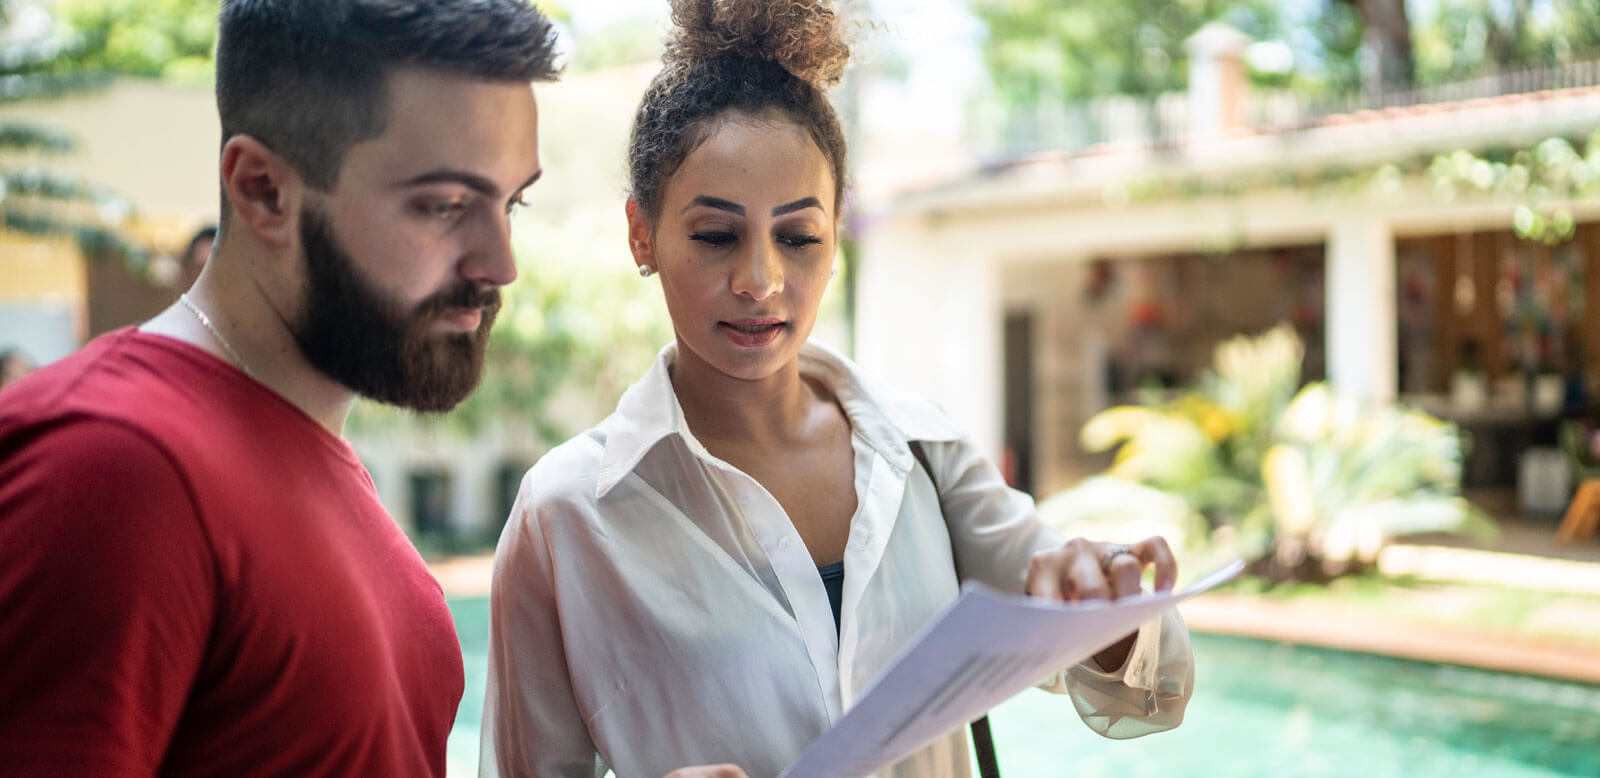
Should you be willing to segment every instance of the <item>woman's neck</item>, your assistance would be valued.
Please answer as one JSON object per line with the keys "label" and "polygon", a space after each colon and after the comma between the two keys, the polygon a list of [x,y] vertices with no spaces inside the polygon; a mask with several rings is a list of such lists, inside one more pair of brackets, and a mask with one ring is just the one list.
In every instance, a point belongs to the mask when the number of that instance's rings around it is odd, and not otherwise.
{"label": "woman's neck", "polygon": [[701,442],[734,440],[759,444],[781,444],[805,437],[812,424],[814,407],[820,398],[802,377],[796,359],[765,379],[749,380],[729,376],[702,360],[680,342],[677,358],[670,371],[671,382],[690,429]]}

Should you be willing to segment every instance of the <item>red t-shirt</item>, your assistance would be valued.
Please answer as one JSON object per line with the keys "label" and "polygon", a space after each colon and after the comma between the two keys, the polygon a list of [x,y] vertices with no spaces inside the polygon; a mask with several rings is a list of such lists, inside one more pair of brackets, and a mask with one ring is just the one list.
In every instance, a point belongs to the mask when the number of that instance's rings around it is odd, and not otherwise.
{"label": "red t-shirt", "polygon": [[205,352],[175,340],[125,329],[97,339],[78,353],[0,392],[0,773],[45,776],[443,776],[446,741],[465,685],[459,645],[441,588],[378,500],[369,476],[349,446],[282,398]]}

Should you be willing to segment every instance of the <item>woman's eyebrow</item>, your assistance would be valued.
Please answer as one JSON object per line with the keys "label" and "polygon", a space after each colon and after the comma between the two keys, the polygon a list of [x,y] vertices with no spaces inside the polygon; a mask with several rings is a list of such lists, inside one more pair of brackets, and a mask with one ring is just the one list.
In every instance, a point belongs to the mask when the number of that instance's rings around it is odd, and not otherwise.
{"label": "woman's eyebrow", "polygon": [[745,207],[724,199],[705,195],[701,195],[694,198],[683,210],[685,212],[690,209],[699,206],[705,206],[729,212],[741,216],[745,215]]}
{"label": "woman's eyebrow", "polygon": [[771,216],[776,217],[804,209],[813,207],[821,210],[822,206],[818,198],[814,197],[807,197],[787,204],[774,207],[771,212]]}

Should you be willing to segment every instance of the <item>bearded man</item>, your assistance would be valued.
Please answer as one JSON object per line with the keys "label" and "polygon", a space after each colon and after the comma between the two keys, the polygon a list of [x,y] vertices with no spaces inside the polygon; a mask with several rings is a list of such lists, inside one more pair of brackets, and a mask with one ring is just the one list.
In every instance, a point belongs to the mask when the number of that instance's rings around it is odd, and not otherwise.
{"label": "bearded man", "polygon": [[0,394],[0,772],[57,776],[443,776],[446,740],[463,691],[463,659],[439,584],[378,501],[369,476],[340,433],[357,395],[420,411],[449,410],[475,387],[502,287],[516,277],[506,217],[540,173],[532,81],[555,77],[550,23],[523,0],[225,0],[220,15],[216,89],[224,142],[220,160],[223,220],[213,256],[180,302],[138,328],[109,333]]}

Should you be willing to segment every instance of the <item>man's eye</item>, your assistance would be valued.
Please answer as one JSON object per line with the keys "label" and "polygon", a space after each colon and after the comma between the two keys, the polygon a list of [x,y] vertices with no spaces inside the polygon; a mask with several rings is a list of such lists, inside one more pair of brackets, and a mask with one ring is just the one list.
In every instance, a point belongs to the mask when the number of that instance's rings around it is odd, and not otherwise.
{"label": "man's eye", "polygon": [[733,243],[737,237],[729,232],[696,232],[689,236],[690,240],[704,243],[713,247],[724,247]]}
{"label": "man's eye", "polygon": [[788,235],[779,237],[779,242],[792,248],[803,248],[809,245],[820,244],[822,241],[817,236],[803,235]]}
{"label": "man's eye", "polygon": [[520,193],[518,196],[510,200],[507,204],[505,210],[508,215],[519,209],[527,207],[529,204]]}
{"label": "man's eye", "polygon": [[427,202],[420,204],[419,209],[422,214],[429,217],[444,220],[452,220],[460,216],[466,208],[464,201],[452,201],[441,201]]}

